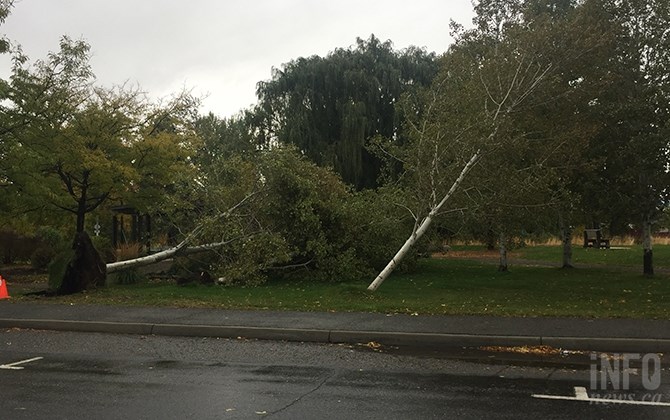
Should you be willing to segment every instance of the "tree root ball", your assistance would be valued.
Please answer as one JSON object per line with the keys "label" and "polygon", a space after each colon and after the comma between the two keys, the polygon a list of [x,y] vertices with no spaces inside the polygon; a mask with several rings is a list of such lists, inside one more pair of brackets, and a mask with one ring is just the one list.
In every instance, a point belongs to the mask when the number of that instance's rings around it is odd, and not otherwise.
{"label": "tree root ball", "polygon": [[68,263],[65,272],[63,280],[57,291],[59,295],[71,294],[83,291],[92,288],[105,285],[106,273],[106,265],[93,245],[91,240],[86,232],[78,232],[75,237],[72,247],[74,251],[74,256]]}

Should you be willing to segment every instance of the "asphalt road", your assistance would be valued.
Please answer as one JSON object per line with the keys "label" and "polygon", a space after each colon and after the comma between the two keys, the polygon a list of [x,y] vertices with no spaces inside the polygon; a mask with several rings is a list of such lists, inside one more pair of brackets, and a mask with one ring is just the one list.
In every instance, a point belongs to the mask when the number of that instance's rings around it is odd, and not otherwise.
{"label": "asphalt road", "polygon": [[[589,369],[516,366],[461,361],[435,354],[418,355],[383,348],[375,352],[364,346],[332,345],[259,341],[14,330],[0,332],[0,412],[3,419],[145,418],[149,419],[186,418],[211,419],[244,418],[313,419],[548,418],[621,418],[667,419],[670,415],[670,406],[600,403],[582,399],[595,397],[591,390],[578,401],[579,387],[589,389]],[[645,399],[670,403],[670,371],[662,371],[662,385],[652,394],[643,388],[638,374],[632,376],[630,390],[616,392],[623,398],[638,401]],[[569,399],[553,399],[542,396],[558,396]]]}

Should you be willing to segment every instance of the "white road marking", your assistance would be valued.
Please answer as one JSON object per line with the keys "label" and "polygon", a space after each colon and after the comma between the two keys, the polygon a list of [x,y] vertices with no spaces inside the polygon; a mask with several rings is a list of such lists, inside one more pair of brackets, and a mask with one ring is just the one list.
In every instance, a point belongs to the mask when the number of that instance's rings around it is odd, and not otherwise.
{"label": "white road marking", "polygon": [[601,398],[593,398],[589,397],[585,387],[574,387],[575,395],[574,397],[568,396],[552,395],[532,394],[533,398],[545,399],[560,400],[580,401],[602,403],[626,404],[637,405],[666,406],[670,407],[670,403],[650,401],[624,400]]}
{"label": "white road marking", "polygon": [[588,399],[589,397],[585,387],[574,387],[575,394],[577,399],[584,400]]}
{"label": "white road marking", "polygon": [[18,365],[24,364],[43,359],[43,357],[37,357],[29,359],[28,359],[8,364],[6,364],[0,365],[0,369],[6,369],[17,370],[24,369],[24,367]]}

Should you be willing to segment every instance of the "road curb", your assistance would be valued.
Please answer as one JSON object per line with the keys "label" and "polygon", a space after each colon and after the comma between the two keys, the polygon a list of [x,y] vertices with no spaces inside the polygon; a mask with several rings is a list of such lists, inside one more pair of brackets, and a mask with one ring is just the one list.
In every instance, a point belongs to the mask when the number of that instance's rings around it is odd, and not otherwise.
{"label": "road curb", "polygon": [[235,338],[330,343],[346,343],[350,344],[374,342],[393,346],[442,348],[497,346],[506,347],[547,345],[560,349],[618,352],[670,352],[670,339],[570,337],[454,334],[440,333],[419,333],[324,329],[308,329],[184,324],[142,323],[62,320],[44,319],[0,319],[0,328],[15,328],[62,331],[149,335]]}
{"label": "road curb", "polygon": [[0,319],[0,327],[5,328],[19,328],[49,330],[80,332],[96,332],[109,333],[150,335],[154,324],[146,323],[123,323],[113,322],[91,321],[54,320],[46,319]]}
{"label": "road curb", "polygon": [[670,352],[670,340],[666,339],[622,338],[597,338],[575,337],[544,337],[541,344],[551,346],[556,348],[571,349],[585,349],[597,351],[635,352],[640,353]]}
{"label": "road curb", "polygon": [[541,338],[529,336],[472,335],[466,334],[420,333],[365,331],[332,330],[330,334],[330,342],[335,343],[363,343],[373,341],[388,345],[400,346],[423,347],[469,347],[492,346],[519,346],[526,345],[537,346],[541,344]]}
{"label": "road curb", "polygon": [[307,329],[275,328],[261,327],[233,326],[192,325],[188,324],[155,324],[152,329],[152,334],[168,336],[193,336],[202,337],[241,338],[272,340],[296,341],[307,342],[328,342],[329,330]]}

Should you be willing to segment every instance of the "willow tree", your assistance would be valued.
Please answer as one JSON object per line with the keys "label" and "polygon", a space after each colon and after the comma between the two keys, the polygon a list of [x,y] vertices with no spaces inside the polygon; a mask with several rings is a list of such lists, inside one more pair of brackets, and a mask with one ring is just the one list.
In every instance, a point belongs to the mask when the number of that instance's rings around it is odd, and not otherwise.
{"label": "willow tree", "polygon": [[337,49],[325,57],[315,56],[297,59],[283,65],[281,69],[273,69],[272,80],[258,83],[257,92],[259,103],[254,112],[254,127],[262,142],[269,144],[276,142],[296,145],[302,152],[317,164],[334,168],[346,182],[360,188],[375,186],[380,167],[380,160],[365,147],[371,137],[379,135],[400,140],[403,116],[396,111],[396,105],[404,93],[430,84],[437,70],[435,56],[415,47],[399,51],[394,50],[391,41],[382,42],[372,35],[368,40],[358,39],[355,48]]}

